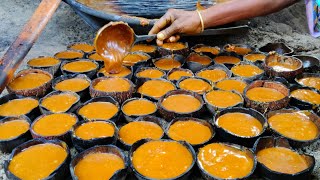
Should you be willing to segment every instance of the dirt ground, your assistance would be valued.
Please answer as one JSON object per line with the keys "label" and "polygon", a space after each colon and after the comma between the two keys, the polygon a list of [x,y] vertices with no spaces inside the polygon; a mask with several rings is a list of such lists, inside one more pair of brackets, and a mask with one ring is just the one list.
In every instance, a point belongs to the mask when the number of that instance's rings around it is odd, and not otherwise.
{"label": "dirt ground", "polygon": [[[218,41],[218,45],[222,45],[226,43],[244,43],[259,47],[269,42],[284,42],[295,49],[297,53],[303,53],[319,55],[320,57],[320,40],[312,37],[308,33],[306,21],[304,3],[301,2],[293,6],[282,11],[266,17],[261,17],[251,20],[251,29],[246,35],[230,36],[222,40]],[[31,50],[26,59],[29,59],[41,55],[52,55],[56,52],[65,49],[68,44],[81,41],[87,42],[91,43],[95,33],[83,20],[79,18],[69,6],[64,3],[62,3],[40,37]],[[12,0],[8,1],[4,1],[0,7],[0,19],[1,23],[0,30],[0,56],[2,56],[8,47],[19,33],[23,26],[31,16],[33,12],[36,8],[40,1],[41,0]]]}
{"label": "dirt ground", "polygon": [[[217,42],[219,46],[228,43],[241,43],[248,44],[259,47],[269,42],[284,42],[295,49],[297,54],[311,54],[320,57],[320,39],[313,38],[308,34],[307,23],[305,15],[305,8],[302,0],[301,2],[280,12],[265,17],[261,17],[251,20],[251,28],[246,35],[230,36]],[[76,42],[87,42],[91,43],[95,33],[83,20],[79,18],[69,6],[64,3],[62,3],[42,34],[29,53],[24,61],[42,55],[51,56],[57,52],[65,49],[67,45]],[[31,16],[33,12],[41,0],[2,0],[0,7],[0,58],[18,34],[23,26]],[[320,179],[320,171],[319,167],[320,157],[320,143],[316,143],[304,150],[307,152],[316,156],[317,164],[314,173],[316,179]],[[5,179],[5,177],[2,166],[3,162],[8,156],[0,153],[0,180]],[[23,64],[20,69],[26,68]]]}

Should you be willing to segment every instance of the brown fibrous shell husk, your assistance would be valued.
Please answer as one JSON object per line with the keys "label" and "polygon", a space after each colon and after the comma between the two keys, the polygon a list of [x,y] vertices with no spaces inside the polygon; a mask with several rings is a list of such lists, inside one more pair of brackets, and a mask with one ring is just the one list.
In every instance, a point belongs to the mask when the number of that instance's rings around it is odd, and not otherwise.
{"label": "brown fibrous shell husk", "polygon": [[[279,82],[262,80],[258,80],[253,82],[245,88],[244,92],[245,106],[248,107],[255,109],[263,113],[267,112],[268,111],[281,109],[287,106],[289,102],[289,90],[286,86]],[[260,102],[249,99],[246,95],[247,91],[257,87],[262,87],[274,89],[278,91],[284,95],[285,97],[279,100],[270,102]]]}
{"label": "brown fibrous shell husk", "polygon": [[[264,67],[267,75],[271,77],[282,77],[290,81],[291,81],[295,78],[294,77],[303,72],[303,63],[298,58],[287,56],[283,56],[272,52],[266,57]],[[296,66],[297,67],[295,70],[287,71],[276,71],[273,67],[269,66],[270,61],[271,62],[283,62],[292,64]]]}
{"label": "brown fibrous shell husk", "polygon": [[[9,93],[11,93],[15,94],[29,97],[30,96],[41,97],[45,95],[51,88],[51,84],[53,79],[53,75],[48,72],[42,70],[36,69],[28,69],[18,72],[18,73],[10,82],[6,87]],[[38,87],[32,89],[16,90],[13,89],[8,85],[12,82],[17,78],[25,75],[30,73],[37,73],[44,74],[50,77],[50,80],[46,83]]]}
{"label": "brown fibrous shell husk", "polygon": [[99,82],[105,79],[117,78],[115,77],[101,77],[93,80],[91,84],[89,89],[90,93],[90,95],[92,98],[97,97],[106,96],[110,96],[114,98],[116,100],[121,104],[126,100],[132,97],[132,95],[135,91],[135,85],[129,80],[125,78],[120,78],[126,80],[130,85],[130,86],[129,90],[121,92],[107,92],[101,91],[94,89],[94,86]]}

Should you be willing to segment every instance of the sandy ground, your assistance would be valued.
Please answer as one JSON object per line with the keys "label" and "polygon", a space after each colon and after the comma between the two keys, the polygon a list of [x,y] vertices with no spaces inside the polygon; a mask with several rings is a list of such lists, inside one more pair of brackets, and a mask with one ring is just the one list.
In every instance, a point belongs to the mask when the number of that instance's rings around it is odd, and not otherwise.
{"label": "sandy ground", "polygon": [[[252,20],[251,23],[252,29],[245,35],[231,36],[221,39],[214,44],[222,45],[228,43],[244,43],[259,47],[269,42],[284,42],[295,49],[299,53],[315,54],[320,56],[320,40],[312,37],[308,34],[307,26],[306,22],[304,5],[303,3],[299,3],[278,13],[264,17],[260,17]],[[91,43],[95,33],[82,19],[80,19],[68,5],[62,3],[40,37],[31,50],[26,59],[29,59],[41,55],[52,55],[56,52],[64,49],[70,43],[82,41]],[[13,41],[38,5],[41,0],[10,0],[2,3],[0,7],[0,18],[1,22],[0,31],[0,55],[3,55],[5,51]]]}
{"label": "sandy ground", "polygon": [[[265,17],[261,17],[251,20],[252,29],[246,35],[230,36],[222,38],[218,38],[213,45],[222,45],[228,43],[244,43],[259,47],[269,42],[284,42],[295,49],[297,54],[312,54],[320,57],[320,40],[311,37],[308,33],[305,15],[305,11],[303,1],[287,9],[275,14]],[[67,45],[76,42],[87,42],[91,43],[95,33],[92,29],[79,18],[70,7],[62,3],[42,34],[27,56],[25,60],[42,55],[50,56],[57,52],[65,49]],[[6,0],[1,3],[0,10],[0,56],[2,56],[8,47],[19,33],[22,27],[33,13],[40,1],[41,0]],[[317,164],[314,173],[315,179],[320,179],[320,171],[319,167],[320,157],[320,146],[318,142],[303,150],[316,156]],[[0,180],[6,179],[2,169],[3,160],[9,157],[0,152]],[[23,64],[20,69],[26,68]]]}

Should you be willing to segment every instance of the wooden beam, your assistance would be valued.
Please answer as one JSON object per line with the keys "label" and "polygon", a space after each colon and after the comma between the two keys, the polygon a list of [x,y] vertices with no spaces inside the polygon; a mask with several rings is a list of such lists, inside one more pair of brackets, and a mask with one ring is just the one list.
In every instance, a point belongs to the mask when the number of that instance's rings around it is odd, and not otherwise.
{"label": "wooden beam", "polygon": [[42,0],[38,7],[30,19],[25,25],[19,35],[9,48],[2,58],[0,60],[0,92],[1,94],[5,87],[10,81],[14,77],[14,73],[30,50],[37,39],[53,15],[62,0]]}

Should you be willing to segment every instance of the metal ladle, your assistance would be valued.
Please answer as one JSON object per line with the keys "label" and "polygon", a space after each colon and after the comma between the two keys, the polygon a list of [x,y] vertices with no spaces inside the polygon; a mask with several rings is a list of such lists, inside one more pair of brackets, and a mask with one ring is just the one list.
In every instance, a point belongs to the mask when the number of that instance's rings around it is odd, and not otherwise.
{"label": "metal ladle", "polygon": [[[109,43],[112,41],[117,43],[119,47],[122,46],[121,48],[125,50],[124,54],[129,53],[130,50],[133,45],[141,41],[152,40],[156,38],[156,34],[154,35],[136,35],[133,30],[127,23],[121,22],[110,22],[101,28],[97,33],[94,41],[94,45],[96,49],[96,51],[99,55],[103,55],[108,48]],[[116,37],[111,37],[113,36],[118,36]],[[112,32],[111,34],[109,33]]]}

